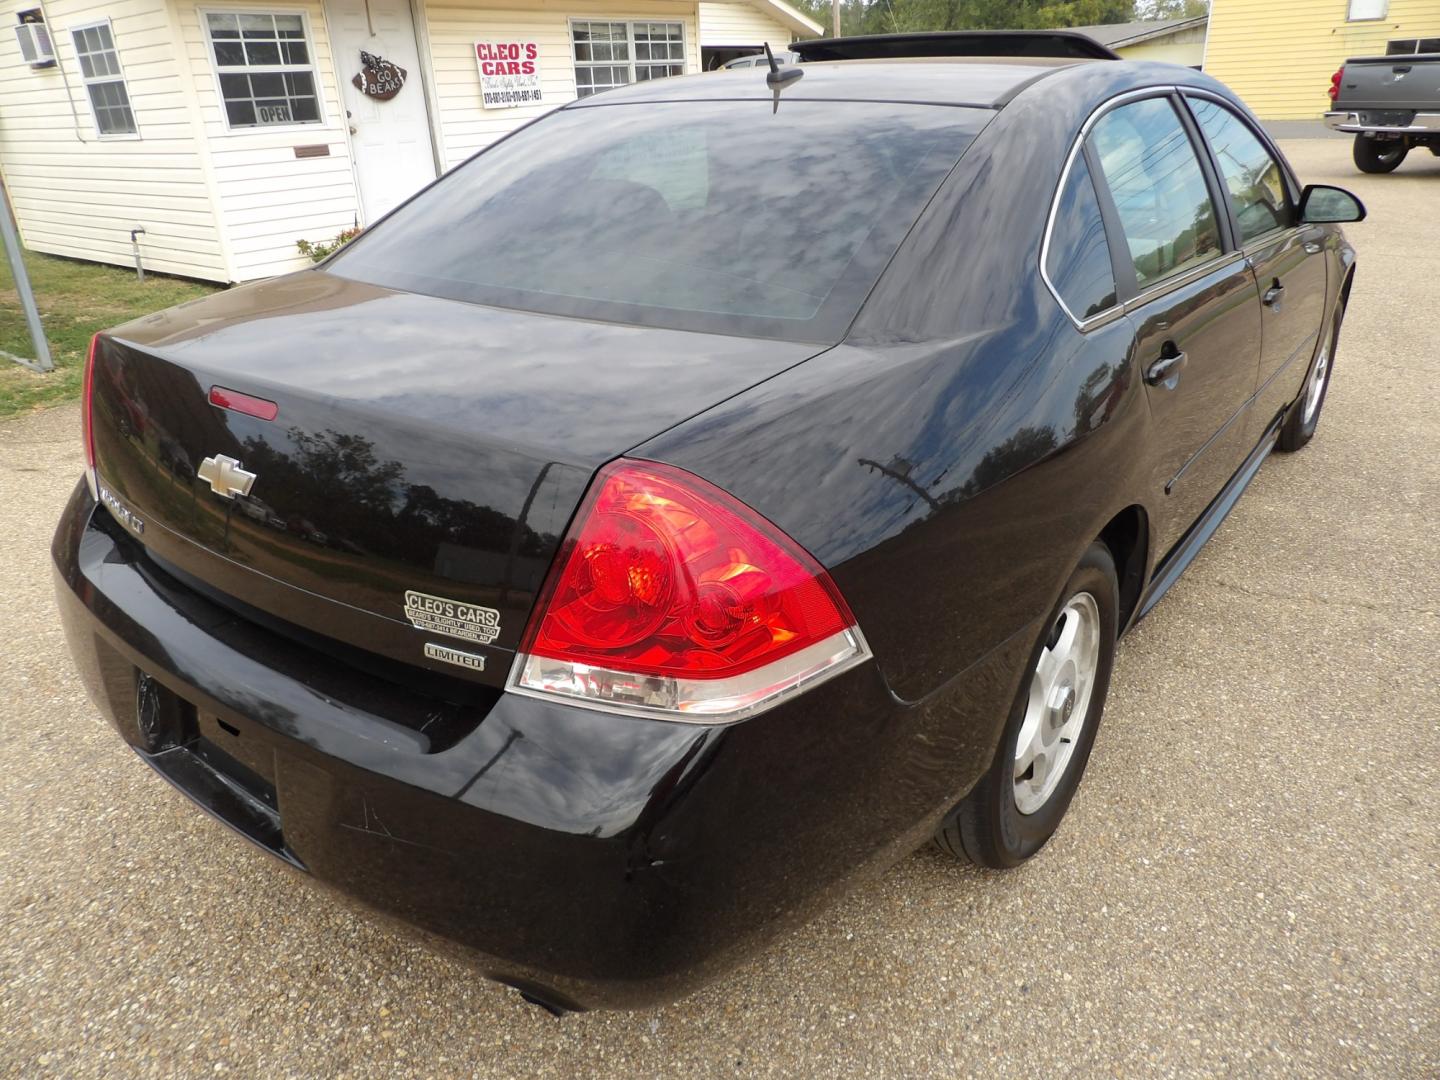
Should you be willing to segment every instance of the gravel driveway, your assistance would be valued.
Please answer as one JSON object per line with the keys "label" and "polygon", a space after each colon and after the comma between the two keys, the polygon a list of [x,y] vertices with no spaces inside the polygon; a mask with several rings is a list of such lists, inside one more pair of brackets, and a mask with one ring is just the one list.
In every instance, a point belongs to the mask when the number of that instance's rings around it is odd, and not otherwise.
{"label": "gravel driveway", "polygon": [[69,406],[0,425],[0,586],[6,656],[0,679],[0,1074],[33,1076],[766,1075],[1339,1074],[1433,1077],[1440,1073],[1440,461],[1440,160],[1419,151],[1393,176],[1356,174],[1346,140],[1310,139],[1284,143],[1303,179],[1347,185],[1368,202],[1372,220],[1349,229],[1362,259],[1325,415],[1315,442],[1296,457],[1275,456],[1185,578],[1121,648],[1107,713],[1085,781],[1057,838],[1030,866],[1007,873],[979,872],[922,850],[710,989],[657,1012],[552,1018],[384,925],[340,907],[200,815],[124,749],[80,691],[56,622],[47,555],[51,529],[81,467],[78,410]]}

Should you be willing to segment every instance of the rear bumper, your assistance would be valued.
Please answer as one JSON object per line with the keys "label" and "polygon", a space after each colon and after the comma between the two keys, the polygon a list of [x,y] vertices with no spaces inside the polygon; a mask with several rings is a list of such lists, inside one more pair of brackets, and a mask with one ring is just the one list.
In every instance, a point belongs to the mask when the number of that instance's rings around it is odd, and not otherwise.
{"label": "rear bumper", "polygon": [[[71,498],[53,544],[59,603],[70,647],[87,688],[112,725],[143,759],[214,816],[312,878],[455,945],[487,974],[563,1007],[635,1007],[679,996],[715,974],[867,872],[877,872],[919,845],[987,765],[1023,665],[1029,635],[1018,635],[924,704],[904,706],[891,697],[871,662],[751,720],[718,729],[617,716],[508,695],[481,704],[461,735],[436,741],[408,717],[430,706],[396,687],[246,621],[167,576],[81,486]],[[137,688],[148,675],[162,690],[146,731],[137,720]]]}
{"label": "rear bumper", "polygon": [[1434,113],[1416,112],[1407,124],[1371,122],[1379,119],[1366,110],[1326,112],[1324,119],[1326,126],[1335,130],[1351,133],[1373,135],[1440,135],[1440,112]]}

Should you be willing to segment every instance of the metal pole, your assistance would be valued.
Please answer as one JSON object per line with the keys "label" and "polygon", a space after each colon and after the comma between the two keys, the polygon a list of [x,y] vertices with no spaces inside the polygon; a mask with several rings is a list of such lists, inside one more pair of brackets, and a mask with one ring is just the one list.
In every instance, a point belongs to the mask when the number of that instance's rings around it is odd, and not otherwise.
{"label": "metal pole", "polygon": [[833,36],[838,39],[841,35],[841,15],[840,0],[832,0],[832,10]]}
{"label": "metal pole", "polygon": [[2,180],[0,180],[0,236],[7,253],[16,288],[35,349],[36,357],[33,361],[1,351],[0,356],[9,359],[38,372],[47,372],[53,370],[53,364],[22,256],[22,251]]}
{"label": "metal pole", "polygon": [[130,233],[138,281],[144,283],[145,275],[142,262],[140,245],[138,237],[146,232],[142,226],[136,226]]}

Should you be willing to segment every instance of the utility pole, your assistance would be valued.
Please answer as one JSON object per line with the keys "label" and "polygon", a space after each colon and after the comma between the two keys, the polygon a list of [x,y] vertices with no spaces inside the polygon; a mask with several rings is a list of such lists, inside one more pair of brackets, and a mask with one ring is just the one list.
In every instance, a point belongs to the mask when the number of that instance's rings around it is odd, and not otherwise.
{"label": "utility pole", "polygon": [[841,15],[840,0],[832,0],[832,9],[833,37],[838,38],[841,36]]}
{"label": "utility pole", "polygon": [[0,242],[6,250],[14,279],[15,287],[34,344],[36,360],[29,360],[0,350],[0,358],[9,359],[38,372],[47,372],[54,369],[23,259],[17,231],[9,209],[8,196],[0,179]]}

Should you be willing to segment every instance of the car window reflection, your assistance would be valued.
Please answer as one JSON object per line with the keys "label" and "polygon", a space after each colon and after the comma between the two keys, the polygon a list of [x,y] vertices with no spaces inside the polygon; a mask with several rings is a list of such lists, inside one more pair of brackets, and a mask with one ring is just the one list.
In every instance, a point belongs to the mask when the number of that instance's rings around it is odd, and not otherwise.
{"label": "car window reflection", "polygon": [[1142,287],[1219,255],[1221,248],[1216,214],[1201,167],[1189,138],[1170,102],[1163,98],[1151,98],[1118,107],[1100,118],[1091,136],[1114,199],[1139,282]]}
{"label": "car window reflection", "polygon": [[[791,102],[774,114],[770,102],[754,102],[754,111],[737,102],[667,103],[564,110],[519,133],[457,170],[346,248],[326,269],[369,283],[463,300],[563,315],[701,329],[733,329],[733,317],[810,322],[831,308],[836,324],[847,322],[909,225],[972,138],[976,121],[970,110],[849,103],[843,111],[818,102]],[[735,166],[734,148],[759,139],[785,152],[764,167]]]}
{"label": "car window reflection", "polygon": [[1289,226],[1293,219],[1293,210],[1280,167],[1261,142],[1238,117],[1218,103],[1205,99],[1196,99],[1191,102],[1192,109],[1218,160],[1239,227],[1243,243],[1276,229]]}

